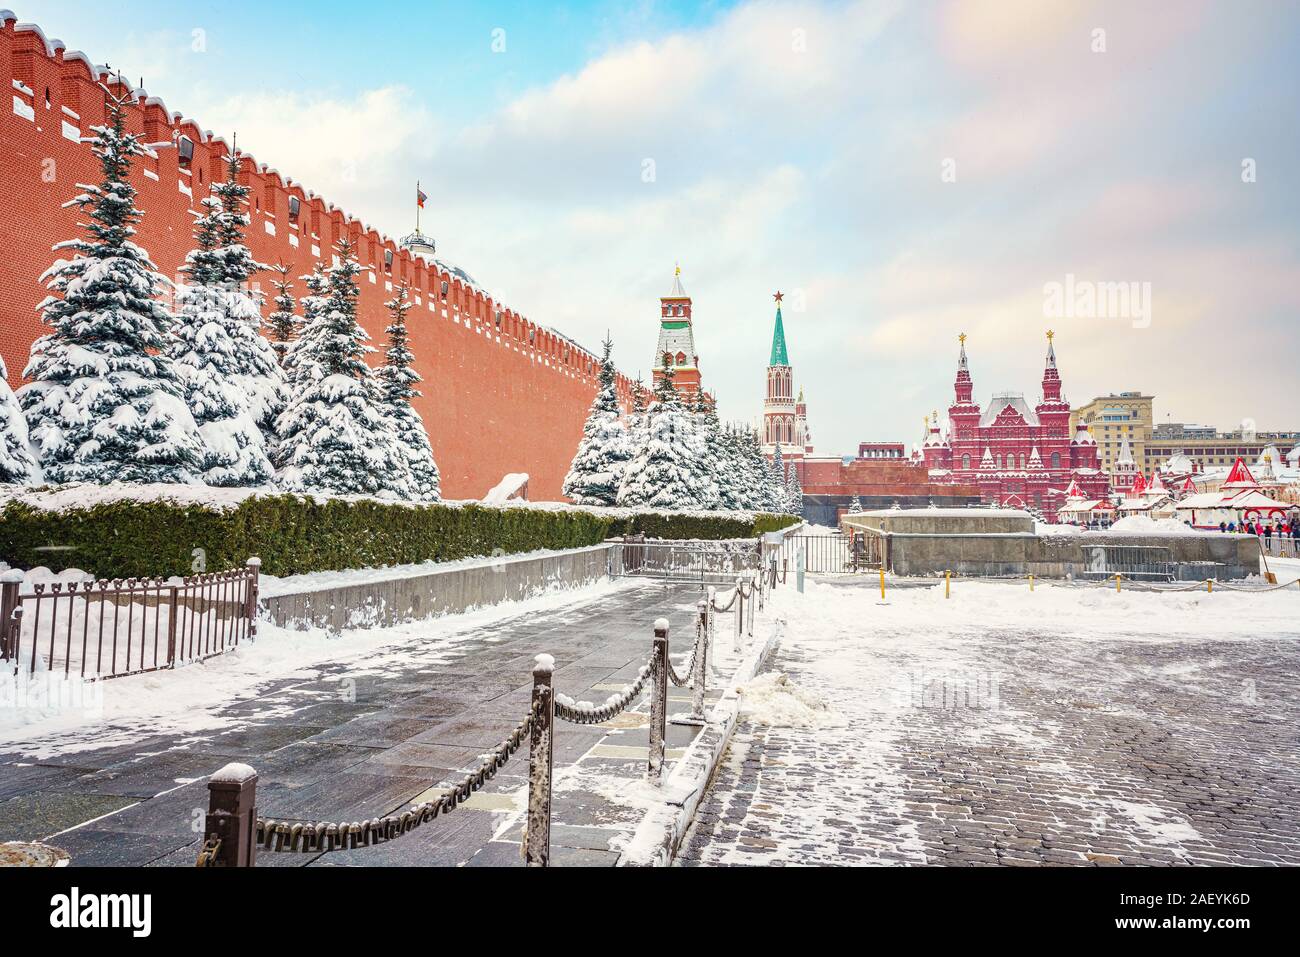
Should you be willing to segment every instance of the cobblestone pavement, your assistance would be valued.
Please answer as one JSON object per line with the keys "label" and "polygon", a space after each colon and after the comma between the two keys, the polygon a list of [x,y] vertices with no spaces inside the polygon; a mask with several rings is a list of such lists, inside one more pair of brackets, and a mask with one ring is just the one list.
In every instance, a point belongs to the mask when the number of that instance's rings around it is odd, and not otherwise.
{"label": "cobblestone pavement", "polygon": [[1300,865],[1300,667],[1300,633],[1187,638],[1158,634],[1158,624],[1144,620],[1139,634],[1070,634],[1069,628],[1046,630],[1018,620],[925,632],[922,605],[915,632],[880,634],[871,627],[874,599],[864,588],[855,613],[821,612],[815,598],[790,611],[789,635],[773,666],[786,672],[795,686],[823,699],[832,713],[811,716],[812,727],[794,727],[758,713],[744,718],[678,859],[684,865],[750,864],[1115,865]]}
{"label": "cobblestone pavement", "polygon": [[[415,641],[377,668],[353,661],[309,669],[312,674],[269,680],[260,696],[228,707],[222,729],[211,733],[130,733],[123,745],[121,729],[91,728],[86,735],[113,733],[114,745],[33,759],[20,749],[0,754],[0,840],[43,840],[71,852],[74,865],[194,866],[207,799],[206,777],[233,760],[258,770],[257,805],[260,815],[291,820],[360,821],[394,812],[463,776],[518,723],[529,707],[534,656],[545,651],[556,658],[555,687],[578,700],[602,701],[630,681],[650,655],[653,621],[666,616],[679,643],[692,637],[697,587],[626,583],[595,599],[576,592],[571,607],[511,617],[459,637],[451,651]],[[638,824],[643,808],[622,799],[644,777],[648,721],[643,713],[628,713],[604,725],[582,727],[556,722],[553,865],[613,865],[619,845]],[[257,866],[350,865],[379,866],[423,865],[518,866],[527,770],[526,746],[485,789],[451,815],[381,847],[328,854],[261,854]],[[672,725],[666,737],[670,762],[692,740],[697,728]],[[670,714],[685,709],[686,693],[670,689]],[[167,682],[166,673],[122,681]],[[679,662],[686,646],[673,644]],[[340,695],[345,680],[355,692]]]}

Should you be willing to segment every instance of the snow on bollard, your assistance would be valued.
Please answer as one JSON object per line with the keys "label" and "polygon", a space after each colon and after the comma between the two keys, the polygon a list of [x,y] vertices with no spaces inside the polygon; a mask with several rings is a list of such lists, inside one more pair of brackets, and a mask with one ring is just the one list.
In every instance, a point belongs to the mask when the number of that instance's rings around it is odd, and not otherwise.
{"label": "snow on bollard", "polygon": [[245,764],[233,763],[227,765],[211,777],[208,783],[210,795],[209,808],[205,823],[204,844],[199,857],[199,865],[211,867],[255,867],[256,845],[255,835],[256,813],[255,803],[257,775],[253,768]]}
{"label": "snow on bollard", "polygon": [[526,867],[549,867],[549,849],[552,794],[554,703],[553,684],[554,658],[546,654],[537,655],[533,675],[534,681],[532,701],[534,714],[530,744],[529,787],[527,821],[523,844]]}

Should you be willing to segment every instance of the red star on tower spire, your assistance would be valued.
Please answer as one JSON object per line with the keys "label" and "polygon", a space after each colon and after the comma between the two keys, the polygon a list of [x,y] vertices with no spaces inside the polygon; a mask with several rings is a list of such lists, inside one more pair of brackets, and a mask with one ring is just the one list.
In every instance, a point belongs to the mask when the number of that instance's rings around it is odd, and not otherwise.
{"label": "red star on tower spire", "polygon": [[779,290],[774,296],[775,301],[779,304],[783,301],[784,296]]}

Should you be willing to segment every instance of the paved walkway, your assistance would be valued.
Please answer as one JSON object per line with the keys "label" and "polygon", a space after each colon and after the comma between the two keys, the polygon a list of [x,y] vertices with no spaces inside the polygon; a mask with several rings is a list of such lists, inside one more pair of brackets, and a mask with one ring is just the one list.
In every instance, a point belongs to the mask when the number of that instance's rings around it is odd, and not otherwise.
{"label": "paved walkway", "polygon": [[[409,656],[385,655],[383,669],[339,665],[320,668],[317,678],[271,680],[260,696],[227,709],[234,726],[218,734],[137,735],[127,744],[40,760],[0,754],[0,840],[43,840],[70,852],[74,865],[193,866],[207,803],[206,777],[232,760],[249,764],[259,772],[257,804],[260,815],[285,819],[362,820],[395,812],[479,765],[479,755],[502,740],[528,710],[534,655],[544,652],[556,657],[555,687],[577,700],[602,701],[633,678],[650,654],[653,620],[669,618],[679,663],[692,635],[697,588],[627,583],[595,602],[576,596],[573,608],[510,619],[459,638],[453,654],[413,646]],[[605,725],[583,728],[557,721],[552,864],[609,866],[641,817],[648,720],[640,708]],[[382,847],[320,855],[262,854],[258,866],[347,865],[519,865],[528,755],[525,747],[485,790],[452,814]],[[696,728],[669,726],[669,760],[694,738]],[[670,688],[669,715],[686,709],[687,693]],[[167,681],[165,674],[126,681]]]}
{"label": "paved walkway", "polygon": [[[688,865],[765,864],[1116,865],[1121,864],[1300,865],[1300,765],[1296,761],[1300,635],[1263,631],[1234,638],[1161,634],[1159,611],[1132,623],[1137,633],[1073,635],[998,621],[977,610],[965,627],[924,627],[932,611],[919,604],[913,633],[885,633],[871,624],[877,598],[872,583],[860,583],[860,603],[827,611],[813,600],[790,612],[790,590],[778,592],[773,604],[789,613],[790,627],[774,666],[833,713],[824,716],[790,707],[767,720],[743,719],[678,861]],[[813,726],[791,727],[788,720],[803,718]]]}

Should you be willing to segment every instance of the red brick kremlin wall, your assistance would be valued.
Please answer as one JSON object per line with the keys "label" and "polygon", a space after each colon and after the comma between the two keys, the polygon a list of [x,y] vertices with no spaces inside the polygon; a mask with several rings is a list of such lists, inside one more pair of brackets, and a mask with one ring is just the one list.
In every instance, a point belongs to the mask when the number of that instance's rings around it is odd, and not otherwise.
{"label": "red brick kremlin wall", "polygon": [[[291,264],[294,277],[308,274],[318,259],[329,263],[333,245],[346,235],[357,243],[361,263],[372,270],[375,283],[362,276],[360,319],[376,346],[382,346],[393,285],[408,282],[419,302],[409,316],[411,343],[425,395],[415,403],[428,428],[447,498],[480,498],[508,472],[529,472],[531,498],[557,501],[597,384],[595,357],[528,320],[478,288],[398,248],[397,243],[244,154],[241,181],[251,187],[247,243],[258,262]],[[47,293],[37,279],[55,260],[52,245],[79,236],[77,209],[62,209],[81,183],[97,183],[101,176],[90,145],[75,141],[104,121],[104,95],[87,59],[47,42],[38,29],[6,20],[0,33],[0,315],[0,347],[13,387],[19,386],[32,341],[45,332],[35,308]],[[136,237],[163,274],[174,278],[193,244],[193,211],[214,179],[224,179],[225,143],[141,92],[128,124],[150,143],[171,143],[178,134],[195,143],[191,169],[181,169],[178,149],[168,148],[138,159],[131,178],[145,214]],[[255,277],[272,309],[269,275]],[[290,223],[290,196],[301,204],[297,223]],[[295,297],[307,293],[302,281],[295,282]],[[431,194],[427,209],[437,211],[438,197]],[[391,271],[385,270],[385,250],[392,253]],[[631,383],[619,382],[625,402]]]}

